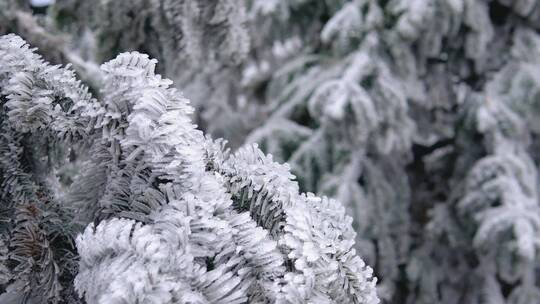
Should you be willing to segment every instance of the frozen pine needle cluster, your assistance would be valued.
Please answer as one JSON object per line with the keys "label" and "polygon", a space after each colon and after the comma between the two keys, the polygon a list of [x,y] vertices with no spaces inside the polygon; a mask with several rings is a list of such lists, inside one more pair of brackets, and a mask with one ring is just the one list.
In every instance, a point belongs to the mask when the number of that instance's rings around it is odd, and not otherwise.
{"label": "frozen pine needle cluster", "polygon": [[0,297],[2,303],[170,303],[378,303],[372,271],[355,252],[352,220],[337,201],[301,193],[288,166],[277,163],[254,145],[244,146],[234,153],[229,152],[222,141],[206,137],[191,121],[192,108],[187,99],[171,87],[172,82],[155,73],[156,60],[137,52],[123,53],[101,66],[102,87],[92,95],[70,69],[48,64],[17,35],[7,35],[0,38],[0,121],[1,125],[0,164],[1,179],[0,248],[0,286],[6,287]]}

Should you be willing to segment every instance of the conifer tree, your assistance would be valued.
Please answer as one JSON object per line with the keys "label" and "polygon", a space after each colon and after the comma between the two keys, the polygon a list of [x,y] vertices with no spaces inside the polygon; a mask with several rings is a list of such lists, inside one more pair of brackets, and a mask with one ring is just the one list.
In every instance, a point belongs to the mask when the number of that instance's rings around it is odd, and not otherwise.
{"label": "conifer tree", "polygon": [[[0,31],[19,33],[43,52],[47,61],[69,63],[95,93],[102,91],[102,102],[116,105],[102,128],[122,147],[128,119],[119,114],[130,107],[133,93],[111,86],[116,75],[111,65],[99,70],[99,63],[110,60],[119,52],[134,51],[145,52],[161,61],[157,68],[194,102],[197,123],[212,136],[228,138],[233,148],[245,144],[236,154],[223,153],[218,142],[196,140],[208,156],[205,166],[220,174],[235,206],[245,211],[244,197],[262,199],[225,178],[232,172],[243,177],[246,172],[231,163],[233,158],[258,166],[257,178],[275,180],[258,173],[282,170],[261,157],[260,163],[245,155],[254,142],[278,162],[287,162],[298,181],[296,192],[312,192],[342,201],[347,214],[353,217],[356,249],[378,276],[377,293],[387,303],[538,303],[538,234],[540,215],[538,208],[539,110],[540,1],[532,0],[283,0],[203,1],[169,0],[105,1],[59,0],[49,8],[47,16],[33,17],[24,1],[10,0],[0,4]],[[98,230],[100,221],[113,232],[116,226],[131,225],[158,237],[161,232],[154,222],[164,194],[158,187],[148,193],[133,185],[160,185],[139,150],[132,156],[120,154],[112,162],[109,150],[93,146],[94,159],[76,152],[52,149],[63,160],[57,170],[65,181],[54,185],[63,192],[66,179],[70,186],[65,199],[77,212],[77,222],[97,224],[83,235],[88,241]],[[145,225],[139,228],[135,222],[105,222],[117,217],[129,218]],[[136,252],[127,245],[115,253]],[[138,125],[154,120],[137,116]],[[11,267],[0,267],[1,273],[14,273]],[[16,122],[30,129],[32,120]],[[7,141],[25,140],[12,133]],[[241,177],[242,183],[253,184],[253,178]],[[264,221],[249,209],[254,222]],[[25,154],[16,146],[9,153]],[[80,282],[80,291],[89,287]],[[87,271],[98,278],[90,266]],[[23,107],[21,113],[33,112]]]}
{"label": "conifer tree", "polygon": [[536,147],[538,64],[536,58],[539,1],[460,0],[406,1],[278,1],[248,1],[254,48],[244,74],[245,93],[250,101],[265,104],[267,117],[247,138],[247,142],[259,142],[263,150],[288,163],[298,178],[302,189],[332,196],[344,202],[355,219],[358,247],[380,277],[379,294],[387,303],[534,303],[538,297],[536,277],[538,262],[536,229],[540,214],[537,195],[537,155],[531,147]]}

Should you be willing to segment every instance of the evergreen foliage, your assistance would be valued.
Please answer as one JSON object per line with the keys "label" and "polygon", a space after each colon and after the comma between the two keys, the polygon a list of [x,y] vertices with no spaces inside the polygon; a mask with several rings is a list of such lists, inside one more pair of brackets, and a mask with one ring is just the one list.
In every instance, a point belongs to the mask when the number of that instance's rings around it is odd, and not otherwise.
{"label": "evergreen foliage", "polygon": [[372,270],[356,255],[351,220],[336,201],[301,193],[287,165],[278,164],[254,145],[246,146],[231,154],[222,142],[207,137],[191,123],[192,108],[186,98],[171,86],[172,82],[155,73],[157,61],[137,52],[123,53],[101,66],[103,85],[97,97],[92,97],[70,69],[48,64],[17,35],[0,36],[0,70],[2,142],[0,160],[2,206],[0,240],[5,245],[0,252],[0,298],[1,302],[49,303],[378,303]]}
{"label": "evergreen foliage", "polygon": [[[11,231],[14,222],[37,217],[44,223],[31,229],[44,249],[59,238],[63,243],[51,251],[56,261],[77,252],[67,245],[80,230],[91,222],[78,241],[90,258],[80,262],[87,276],[108,283],[110,265],[124,265],[126,271],[140,274],[132,280],[94,286],[78,276],[76,287],[91,299],[116,291],[129,302],[144,296],[175,300],[189,288],[197,301],[252,302],[344,302],[371,276],[353,254],[355,249],[378,276],[377,293],[383,303],[462,303],[519,304],[540,303],[538,274],[540,218],[538,186],[540,115],[540,0],[152,0],[118,1],[55,0],[45,15],[35,15],[23,0],[8,0],[0,3],[0,33],[16,32],[38,48],[50,63],[69,63],[94,94],[95,100],[74,80],[72,72],[30,61],[42,61],[22,45],[4,51],[27,59],[15,60],[0,56],[3,99],[2,164],[11,174],[3,179],[6,207],[0,226]],[[10,259],[10,250],[0,250],[0,282],[12,282],[29,265]],[[22,212],[12,195],[54,203],[41,208],[47,216]],[[169,78],[193,101],[194,112],[173,88],[173,84],[154,74],[155,62],[138,53],[116,54],[137,51],[159,59],[158,72]],[[163,272],[183,273],[154,281],[146,264],[133,262],[132,255],[144,256]],[[191,125],[189,116],[195,114],[194,121],[209,135],[226,138],[236,153],[229,153],[222,141],[210,141]],[[92,253],[100,238],[109,232],[117,237],[104,252]],[[216,278],[227,278],[228,299],[209,294],[221,284]],[[176,260],[185,268],[164,269],[159,251]],[[171,244],[151,243],[164,237],[172,226],[179,230]],[[56,280],[62,286],[76,275],[70,266]],[[50,266],[39,266],[40,277],[35,286],[51,277]],[[334,271],[360,274],[359,279],[343,280]],[[181,212],[197,223],[196,228],[178,219]],[[46,151],[27,148],[35,141],[47,147]],[[235,244],[237,251],[222,252],[224,244]],[[0,235],[0,244],[10,244],[10,235]],[[66,217],[74,220],[60,226],[53,223]],[[184,282],[182,286],[167,287],[170,281]],[[42,248],[34,259],[50,254]],[[302,191],[333,198],[319,199]],[[139,282],[152,289],[138,291]],[[204,188],[216,194],[204,197]],[[353,217],[352,229],[345,214]]]}

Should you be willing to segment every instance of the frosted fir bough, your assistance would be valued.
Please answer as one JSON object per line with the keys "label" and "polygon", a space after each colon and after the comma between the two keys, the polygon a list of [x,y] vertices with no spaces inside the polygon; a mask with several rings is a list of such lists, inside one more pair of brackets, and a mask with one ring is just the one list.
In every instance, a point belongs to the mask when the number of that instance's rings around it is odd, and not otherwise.
{"label": "frosted fir bough", "polygon": [[172,82],[154,73],[157,61],[137,52],[125,53],[102,65],[104,84],[96,99],[92,97],[68,68],[47,65],[19,36],[7,35],[0,38],[1,139],[0,154],[2,212],[0,218],[0,252],[0,299],[38,303],[378,303],[372,271],[355,253],[352,220],[337,201],[301,193],[287,165],[278,164],[252,144],[230,154],[222,141],[209,139],[191,123],[192,110],[187,99],[170,86]]}
{"label": "frosted fir bough", "polygon": [[239,80],[239,67],[245,59],[250,48],[250,40],[245,26],[246,18],[245,5],[243,1],[231,0],[147,0],[117,1],[101,0],[89,2],[85,0],[58,0],[51,6],[48,16],[58,29],[70,34],[70,43],[78,48],[74,52],[86,55],[90,61],[100,63],[111,59],[122,51],[137,51],[148,54],[160,61],[159,73],[174,81],[191,101],[198,114],[193,119],[214,136],[225,137],[238,147],[241,143],[241,138],[246,132],[252,115],[244,115],[254,107],[244,107],[241,112],[235,96],[238,94],[236,84]]}

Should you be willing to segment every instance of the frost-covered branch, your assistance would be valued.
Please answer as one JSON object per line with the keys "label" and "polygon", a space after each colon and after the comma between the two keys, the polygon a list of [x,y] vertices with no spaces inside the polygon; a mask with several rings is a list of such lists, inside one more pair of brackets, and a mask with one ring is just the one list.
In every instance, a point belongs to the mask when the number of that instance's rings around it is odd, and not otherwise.
{"label": "frost-covered branch", "polygon": [[[155,73],[157,61],[137,52],[125,53],[102,65],[103,85],[98,99],[93,98],[68,69],[48,65],[16,35],[0,37],[0,85],[2,90],[5,151],[0,157],[4,186],[1,194],[16,197],[20,202],[6,207],[20,219],[2,229],[0,233],[10,235],[8,258],[19,261],[20,266],[2,271],[12,283],[3,296],[10,294],[21,284],[28,287],[16,290],[21,296],[42,297],[43,301],[68,299],[74,274],[74,288],[87,303],[119,302],[178,303],[378,303],[372,270],[356,255],[351,221],[337,201],[301,193],[287,166],[278,164],[255,147],[246,147],[231,155],[219,143],[204,136],[191,121],[193,110],[187,99],[171,86],[172,82]],[[65,261],[77,258],[63,250],[76,235],[76,246],[80,261],[78,270],[74,272]],[[25,139],[44,134],[49,152],[33,148]],[[55,173],[73,167],[78,169],[64,180]],[[70,229],[57,231],[65,212],[72,218],[62,224]],[[61,244],[56,244],[57,234],[65,238]],[[33,259],[16,259],[21,255],[30,255]],[[29,195],[37,197],[29,202],[23,198]],[[36,270],[39,274],[38,283],[33,282]],[[26,222],[31,223],[27,230],[20,227]],[[79,230],[79,224],[88,225],[84,231]],[[15,196],[24,184],[21,195]]]}

